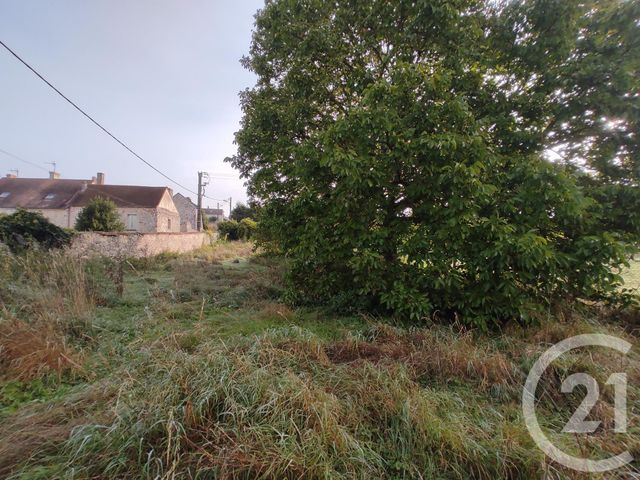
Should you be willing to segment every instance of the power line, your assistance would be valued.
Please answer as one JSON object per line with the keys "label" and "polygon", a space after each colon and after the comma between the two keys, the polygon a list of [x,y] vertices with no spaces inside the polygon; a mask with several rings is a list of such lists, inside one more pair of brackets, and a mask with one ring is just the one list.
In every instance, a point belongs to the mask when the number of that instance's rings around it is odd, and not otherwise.
{"label": "power line", "polygon": [[34,167],[42,170],[46,172],[48,172],[49,171],[45,168],[35,163],[28,160],[22,158],[16,155],[2,149],[0,149],[0,153],[1,153],[19,161],[23,162]]}
{"label": "power line", "polygon": [[197,194],[196,192],[188,188],[171,178],[142,157],[94,119],[74,102],[66,96],[44,77],[3,42],[0,39],[0,44],[10,53],[25,66],[59,95],[83,115],[104,132],[129,152],[149,167],[174,184],[187,191],[193,194]]}

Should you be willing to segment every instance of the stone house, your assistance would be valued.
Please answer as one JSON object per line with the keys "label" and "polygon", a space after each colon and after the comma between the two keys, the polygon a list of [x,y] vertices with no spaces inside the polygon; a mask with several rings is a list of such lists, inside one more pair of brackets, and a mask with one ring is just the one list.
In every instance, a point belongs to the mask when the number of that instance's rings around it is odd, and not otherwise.
{"label": "stone house", "polygon": [[180,231],[184,232],[197,231],[197,206],[190,198],[185,196],[180,193],[176,193],[172,198],[180,216]]}
{"label": "stone house", "polygon": [[211,224],[217,223],[225,220],[225,214],[223,209],[217,208],[203,208],[203,214],[207,219],[207,221]]}
{"label": "stone house", "polygon": [[157,187],[104,184],[104,175],[99,173],[96,178],[89,180],[72,180],[56,178],[53,174],[49,179],[21,178],[0,178],[0,213],[9,214],[20,208],[39,212],[53,223],[64,228],[73,228],[78,215],[91,199],[98,197],[110,199],[115,203],[126,230],[145,233],[150,232],[180,232],[180,216],[174,203],[171,189],[167,187]]}

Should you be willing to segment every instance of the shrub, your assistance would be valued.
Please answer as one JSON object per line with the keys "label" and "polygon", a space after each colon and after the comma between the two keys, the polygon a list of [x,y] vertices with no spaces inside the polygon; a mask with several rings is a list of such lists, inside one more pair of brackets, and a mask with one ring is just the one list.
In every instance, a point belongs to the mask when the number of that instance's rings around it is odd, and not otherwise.
{"label": "shrub", "polygon": [[122,231],[125,227],[121,220],[115,203],[108,199],[98,197],[91,200],[81,211],[76,221],[76,230],[83,231]]}
{"label": "shrub", "polygon": [[257,229],[257,222],[250,218],[243,218],[239,223],[238,229],[239,237],[242,239],[247,240],[253,237]]}
{"label": "shrub", "polygon": [[0,216],[0,241],[6,245],[12,252],[17,253],[25,251],[31,247],[36,246],[46,249],[57,248],[61,248],[69,244],[72,237],[71,233],[51,223],[40,213],[20,209],[11,215]]}
{"label": "shrub", "polygon": [[230,220],[219,223],[217,227],[221,238],[234,241],[235,240],[248,240],[253,237],[257,230],[257,222],[249,218],[245,218],[240,221]]}
{"label": "shrub", "polygon": [[239,240],[239,222],[232,220],[227,220],[229,221],[224,221],[217,224],[217,227],[220,237],[227,240]]}

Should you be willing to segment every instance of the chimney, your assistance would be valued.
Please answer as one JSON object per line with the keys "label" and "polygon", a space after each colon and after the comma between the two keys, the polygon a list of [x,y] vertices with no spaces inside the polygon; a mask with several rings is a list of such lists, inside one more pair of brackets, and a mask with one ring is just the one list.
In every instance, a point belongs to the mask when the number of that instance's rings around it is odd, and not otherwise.
{"label": "chimney", "polygon": [[97,175],[97,185],[104,185],[105,179],[105,174],[101,172],[98,172]]}
{"label": "chimney", "polygon": [[17,178],[17,175],[13,174],[6,174],[6,178],[12,178],[10,179]]}
{"label": "chimney", "polygon": [[60,178],[60,174],[59,172],[51,171],[49,173],[49,179],[58,179]]}

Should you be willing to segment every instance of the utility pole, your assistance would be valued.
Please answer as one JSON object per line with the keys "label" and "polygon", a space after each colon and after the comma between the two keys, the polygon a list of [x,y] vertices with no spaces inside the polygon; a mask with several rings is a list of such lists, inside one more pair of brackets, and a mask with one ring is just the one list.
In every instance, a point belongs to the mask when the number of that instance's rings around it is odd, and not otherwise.
{"label": "utility pole", "polygon": [[209,182],[209,174],[206,172],[198,172],[197,210],[196,223],[197,221],[197,230],[200,231],[203,229],[204,224],[202,216],[202,198],[205,192],[204,188]]}
{"label": "utility pole", "polygon": [[197,201],[197,215],[196,217],[197,231],[201,231],[203,222],[202,221],[202,178],[203,172],[198,172],[198,178]]}
{"label": "utility pole", "polygon": [[15,172],[15,176],[18,177],[19,177],[19,170],[17,169],[12,169],[9,171],[13,173],[14,172]]}
{"label": "utility pole", "polygon": [[230,208],[229,218],[231,218],[232,208],[232,197],[229,197],[229,210]]}

